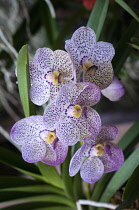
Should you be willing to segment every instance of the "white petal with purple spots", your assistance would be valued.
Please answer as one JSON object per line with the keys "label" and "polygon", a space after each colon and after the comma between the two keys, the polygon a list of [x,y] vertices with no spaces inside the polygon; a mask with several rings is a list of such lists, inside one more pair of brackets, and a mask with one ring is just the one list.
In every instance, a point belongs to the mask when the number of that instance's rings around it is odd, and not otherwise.
{"label": "white petal with purple spots", "polygon": [[57,71],[62,74],[64,78],[67,78],[72,79],[73,77],[73,64],[71,59],[68,53],[62,50],[58,50],[54,51],[54,60],[53,71]]}
{"label": "white petal with purple spots", "polygon": [[46,81],[44,72],[40,69],[39,68],[39,64],[36,62],[30,62],[29,65],[30,76],[30,80],[31,84],[36,84],[45,83],[45,81]]}
{"label": "white petal with purple spots", "polygon": [[124,158],[122,150],[116,145],[113,143],[109,142],[108,144],[107,142],[107,146],[109,146],[109,151],[107,155],[106,151],[101,157],[99,157],[103,163],[104,167],[104,173],[112,172],[113,171],[117,170],[122,166],[124,162]]}
{"label": "white petal with purple spots", "polygon": [[39,106],[40,106],[47,102],[50,96],[50,85],[47,83],[43,83],[41,84],[33,84],[30,88],[30,98],[33,103]]}
{"label": "white petal with purple spots", "polygon": [[117,127],[110,125],[104,125],[103,127],[102,125],[100,132],[96,138],[95,140],[96,144],[101,144],[106,143],[113,140],[117,137],[118,133],[118,131]]}
{"label": "white petal with purple spots", "polygon": [[93,183],[99,180],[102,176],[104,172],[104,167],[102,161],[97,157],[90,157],[86,160],[85,160],[81,167],[80,174],[81,174],[81,178],[85,181],[89,183]]}
{"label": "white petal with purple spots", "polygon": [[[82,91],[78,97],[75,102],[76,104],[80,104],[82,106],[92,106],[99,102],[101,94],[100,96],[100,88],[94,84],[92,83],[83,83],[87,85],[86,86],[83,91]],[[81,84],[80,82],[79,84]]]}
{"label": "white petal with purple spots", "polygon": [[22,119],[15,123],[13,127],[12,128],[10,135],[12,140],[16,143],[20,145],[21,145],[25,142],[31,141],[29,140],[33,138],[39,137],[39,134],[40,130],[44,130],[45,128],[43,121],[43,116],[37,115],[35,116],[33,116]]}
{"label": "white petal with purple spots", "polygon": [[34,58],[33,62],[34,61],[38,63],[39,63],[39,68],[43,70],[45,73],[46,69],[52,70],[53,66],[54,57],[54,53],[51,49],[47,48],[39,48],[36,52]]}
{"label": "white petal with purple spots", "polygon": [[96,67],[97,66],[88,69],[88,70],[85,71],[84,77],[84,81],[89,82],[95,83],[100,89],[104,89],[110,85],[113,79],[113,69],[111,64],[107,64],[105,65],[100,65]]}
{"label": "white petal with purple spots", "polygon": [[56,134],[61,142],[66,145],[71,146],[75,144],[80,140],[80,136],[79,129],[76,125],[77,123],[77,119],[75,118],[71,118],[66,116],[63,120],[60,121],[56,129]]}
{"label": "white petal with purple spots", "polygon": [[94,139],[98,134],[100,132],[101,126],[101,119],[98,113],[93,109],[89,107],[87,107],[86,116],[87,118],[86,119],[88,124],[91,128],[92,132],[91,130],[91,138],[89,139]]}
{"label": "white petal with purple spots", "polygon": [[104,89],[100,92],[111,101],[116,101],[120,100],[125,93],[125,89],[121,82],[114,76],[112,83],[105,89]]}
{"label": "white petal with purple spots", "polygon": [[85,158],[89,156],[89,154],[90,146],[89,146],[86,144],[85,144],[79,149],[78,149],[72,158],[70,162],[69,171],[69,175],[71,176],[75,176],[73,175],[77,174],[80,169],[83,162]]}
{"label": "white petal with purple spots", "polygon": [[44,117],[43,115],[44,123],[44,124],[48,130],[52,131],[56,129],[57,123],[58,123],[60,119],[60,115],[62,110],[56,105],[55,101],[54,101],[50,103],[46,108],[44,112]]}
{"label": "white petal with purple spots", "polygon": [[73,83],[73,81],[69,79],[63,79],[62,83],[53,84],[52,82],[50,85],[50,101],[51,101],[55,100],[57,96],[60,89],[60,87],[61,89],[64,85]]}
{"label": "white petal with purple spots", "polygon": [[72,39],[75,44],[75,45],[79,51],[81,55],[88,56],[90,56],[90,53],[93,46],[96,42],[96,36],[94,32],[91,28],[87,27],[80,27],[80,28],[76,30],[73,34],[71,39]]}
{"label": "white petal with purple spots", "polygon": [[68,150],[68,146],[63,145],[62,142],[60,142],[59,140],[51,144],[47,144],[46,147],[46,153],[44,157],[44,158],[40,161],[49,165],[53,165],[55,166],[60,164],[63,163],[67,155]]}
{"label": "white petal with purple spots", "polygon": [[45,155],[46,151],[46,144],[43,140],[39,139],[37,139],[31,138],[30,141],[29,141],[22,145],[22,156],[25,161],[31,163],[37,162],[42,160]]}
{"label": "white petal with purple spots", "polygon": [[97,67],[99,65],[103,65],[111,62],[112,59],[115,54],[115,51],[112,45],[112,44],[105,42],[100,41],[93,45],[93,48],[91,53],[91,57],[93,61],[93,65],[94,63]]}

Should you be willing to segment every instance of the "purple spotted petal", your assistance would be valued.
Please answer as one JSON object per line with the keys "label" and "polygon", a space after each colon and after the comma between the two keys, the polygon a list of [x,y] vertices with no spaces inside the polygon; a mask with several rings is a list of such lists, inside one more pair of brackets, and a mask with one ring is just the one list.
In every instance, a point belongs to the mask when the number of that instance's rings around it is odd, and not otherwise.
{"label": "purple spotted petal", "polygon": [[[91,134],[90,139],[94,139],[98,134],[100,132],[101,126],[101,120],[99,114],[93,109],[89,107],[87,107],[86,116],[87,124],[90,129],[88,130],[91,130]],[[83,130],[83,125],[82,128]]]}
{"label": "purple spotted petal", "polygon": [[82,106],[92,106],[99,102],[100,98],[100,88],[94,84],[92,83],[88,83],[88,87],[87,85],[85,89],[84,87],[84,89],[80,94],[77,99],[76,98],[75,104],[80,104]]}
{"label": "purple spotted petal", "polygon": [[108,65],[101,65],[96,67],[96,66],[93,67],[85,71],[84,77],[84,81],[89,82],[95,83],[98,87],[100,87],[101,90],[104,89],[110,85],[113,79],[113,69],[111,64],[106,64]]}
{"label": "purple spotted petal", "polygon": [[78,94],[76,85],[74,84],[70,84],[63,86],[60,90],[57,97],[56,102],[57,106],[62,106],[67,105],[67,106],[74,103],[76,95],[79,96],[76,94]]}
{"label": "purple spotted petal", "polygon": [[121,99],[121,98],[125,93],[125,89],[121,82],[114,76],[112,83],[105,89],[101,91],[103,95],[109,99],[111,101],[117,101]]}
{"label": "purple spotted petal", "polygon": [[56,129],[56,126],[60,118],[61,110],[55,103],[55,101],[54,101],[50,103],[46,108],[44,112],[43,121],[44,119],[44,124],[48,130],[52,131]]}
{"label": "purple spotted petal", "polygon": [[33,84],[30,88],[30,98],[33,103],[39,106],[40,106],[47,102],[50,96],[50,87],[49,83],[43,83],[41,84]]}
{"label": "purple spotted petal", "polygon": [[109,146],[109,151],[107,154],[106,152],[100,157],[99,157],[103,163],[104,165],[104,173],[106,173],[111,172],[117,170],[123,165],[124,159],[123,153],[121,149],[116,145],[113,143],[109,142],[107,145]]}
{"label": "purple spotted petal", "polygon": [[80,28],[76,30],[73,34],[71,39],[72,39],[75,44],[75,45],[80,53],[81,54],[85,56],[90,56],[91,50],[93,46],[96,42],[96,36],[94,32],[91,28],[87,27],[80,27]]}
{"label": "purple spotted petal", "polygon": [[39,64],[36,62],[30,62],[29,65],[30,74],[30,78],[31,84],[38,84],[44,82],[45,82],[46,78],[45,80],[45,73],[40,69],[39,68]]}
{"label": "purple spotted petal", "polygon": [[72,79],[73,77],[73,64],[71,59],[68,53],[62,50],[58,50],[54,51],[54,60],[53,71],[57,71],[56,70],[60,72],[63,76],[65,78],[67,78]]}
{"label": "purple spotted petal", "polygon": [[51,49],[47,48],[39,48],[36,52],[34,58],[34,60],[32,61],[39,63],[39,68],[45,71],[47,69],[52,70],[53,66],[54,58],[54,53]]}
{"label": "purple spotted petal", "polygon": [[16,143],[20,145],[22,145],[25,141],[25,143],[29,141],[31,140],[29,139],[33,139],[40,136],[39,135],[40,130],[44,130],[45,128],[43,121],[43,117],[39,115],[35,115],[37,116],[33,116],[22,119],[15,123],[13,127],[12,128],[10,135],[12,140]]}
{"label": "purple spotted petal", "polygon": [[69,79],[62,79],[64,80],[60,83],[55,84],[51,83],[50,86],[50,101],[51,101],[55,100],[61,87],[62,87],[67,84],[72,83],[73,83],[73,81]]}
{"label": "purple spotted petal", "polygon": [[115,53],[115,51],[112,45],[112,44],[105,42],[100,41],[93,45],[93,48],[91,54],[92,52],[91,56],[92,55],[91,57],[93,61],[94,65],[99,66],[97,65],[102,65],[110,63]]}
{"label": "purple spotted petal", "polygon": [[[97,112],[93,109],[89,107],[85,107],[83,111],[82,116],[78,118],[77,125],[79,129],[80,133],[80,140],[82,140],[86,141],[92,139],[94,139],[98,134],[100,130],[101,125],[101,121],[99,116]],[[96,122],[97,120],[97,124]]]}
{"label": "purple spotted petal", "polygon": [[46,144],[43,140],[39,139],[31,138],[30,141],[27,142],[22,145],[22,156],[25,161],[31,163],[37,162],[42,160],[46,152]]}
{"label": "purple spotted petal", "polygon": [[48,164],[49,165],[53,165],[55,166],[60,164],[63,163],[67,155],[68,150],[68,146],[63,145],[60,141],[54,142],[55,145],[51,144],[47,144],[46,147],[46,153],[44,157],[41,161],[44,163]]}
{"label": "purple spotted petal", "polygon": [[90,85],[90,83],[82,82],[80,83],[74,84],[70,84],[66,85],[60,89],[59,93],[56,100],[56,103],[58,106],[67,105],[67,106],[71,104],[75,104],[76,100],[79,96],[81,93],[82,91],[83,93],[84,89]]}
{"label": "purple spotted petal", "polygon": [[76,74],[77,82],[80,82],[80,76],[83,70],[82,65],[80,64],[82,59],[83,59],[84,56],[81,54],[80,53],[78,50],[78,49],[73,41],[74,40],[67,40],[65,43],[65,48],[66,50],[69,54],[75,68],[74,72],[74,74],[76,70]]}
{"label": "purple spotted petal", "polygon": [[89,147],[86,143],[79,149],[78,149],[72,158],[70,162],[69,171],[69,175],[71,176],[75,176],[73,175],[77,174],[80,169],[83,162],[85,158],[89,156],[90,145]]}
{"label": "purple spotted petal", "polygon": [[99,180],[103,174],[104,172],[104,167],[102,161],[97,157],[90,157],[86,160],[85,160],[81,167],[80,174],[81,174],[81,178],[85,181],[89,183],[93,183]]}
{"label": "purple spotted petal", "polygon": [[114,126],[110,125],[104,125],[103,127],[102,125],[100,132],[96,138],[95,140],[96,144],[102,144],[106,142],[112,141],[113,140],[117,137],[118,133],[118,129]]}
{"label": "purple spotted petal", "polygon": [[71,146],[75,144],[80,140],[80,136],[79,129],[76,124],[77,124],[77,118],[73,118],[65,117],[64,119],[60,121],[56,129],[56,134],[59,139],[62,143],[66,145]]}

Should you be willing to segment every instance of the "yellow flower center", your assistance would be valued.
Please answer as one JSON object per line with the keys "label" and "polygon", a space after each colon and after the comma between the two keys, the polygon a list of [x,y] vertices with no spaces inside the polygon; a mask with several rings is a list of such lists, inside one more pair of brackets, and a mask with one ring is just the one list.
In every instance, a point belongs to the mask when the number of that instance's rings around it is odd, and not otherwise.
{"label": "yellow flower center", "polygon": [[74,106],[70,106],[67,111],[67,114],[70,116],[74,116],[72,117],[79,118],[80,117],[82,113],[82,109],[80,105],[76,105]]}
{"label": "yellow flower center", "polygon": [[86,59],[83,65],[83,69],[86,70],[93,66],[94,66],[92,59]]}
{"label": "yellow flower center", "polygon": [[62,74],[59,73],[59,71],[54,71],[53,73],[48,75],[47,77],[48,81],[54,83],[52,84],[57,84],[58,82],[62,82],[63,78]]}
{"label": "yellow flower center", "polygon": [[96,156],[102,156],[104,152],[104,146],[101,144],[97,144],[95,147],[97,151],[96,152]]}
{"label": "yellow flower center", "polygon": [[46,141],[48,143],[52,143],[55,139],[56,138],[58,137],[56,136],[55,132],[48,132],[48,135],[44,137],[44,141]]}

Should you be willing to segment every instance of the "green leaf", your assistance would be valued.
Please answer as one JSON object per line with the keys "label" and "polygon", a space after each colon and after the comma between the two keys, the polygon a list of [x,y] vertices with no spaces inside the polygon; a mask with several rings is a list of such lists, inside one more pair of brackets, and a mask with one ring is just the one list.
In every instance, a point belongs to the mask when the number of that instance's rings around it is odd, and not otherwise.
{"label": "green leaf", "polygon": [[7,191],[26,192],[43,193],[54,193],[62,195],[64,195],[64,191],[56,187],[49,185],[44,184],[44,182],[40,182],[35,180],[28,179],[20,177],[12,177],[8,176],[6,177],[0,176],[0,191]]}
{"label": "green leaf", "polygon": [[[103,174],[102,178],[96,183],[95,183],[92,194],[91,199],[95,201],[99,201],[101,197],[101,196],[103,193],[107,185],[112,177],[113,173],[109,173],[107,174]],[[91,207],[91,209],[96,209],[96,207]]]}
{"label": "green leaf", "polygon": [[106,16],[107,14],[109,2],[108,0],[97,0],[95,4],[95,6],[94,6],[88,21],[87,26],[91,28],[95,31],[97,39],[98,40],[102,30]]}
{"label": "green leaf", "polygon": [[37,209],[34,210],[77,210],[76,206],[74,209],[74,207],[70,208],[72,207],[62,206],[52,206],[54,207],[50,207],[46,208],[48,207],[44,208],[39,209],[41,208]]}
{"label": "green leaf", "polygon": [[0,209],[3,210],[26,210],[24,209],[30,210],[34,210],[32,209],[39,210],[77,210],[77,209],[73,207],[69,207],[61,205],[54,205],[53,203],[43,202],[30,202],[26,203],[23,203],[10,206],[3,208]]}
{"label": "green leaf", "polygon": [[41,194],[44,193],[42,194],[50,193],[48,194],[52,193],[61,194],[59,195],[64,195],[64,193],[61,189],[53,187],[54,186],[40,185],[36,185],[34,186],[30,186],[20,187],[8,188],[1,190],[0,191],[3,192],[1,191],[5,192],[3,191],[14,192],[27,192],[31,193],[29,192],[38,193],[36,194],[41,193]]}
{"label": "green leaf", "polygon": [[127,3],[122,0],[114,0],[125,10],[133,17],[139,22],[139,18],[135,13],[135,12],[126,4]]}
{"label": "green leaf", "polygon": [[[109,182],[104,191],[101,197],[100,202],[108,202],[115,193],[127,180],[130,176],[133,170],[135,169],[139,162],[139,148],[133,152],[125,162],[121,168],[117,171]],[[104,208],[98,208],[98,210],[102,210]]]}
{"label": "green leaf", "polygon": [[82,180],[80,174],[81,173],[77,173],[74,178],[73,183],[73,190],[74,196],[76,201],[80,199],[83,199],[83,195]]}
{"label": "green leaf", "polygon": [[45,202],[51,202],[53,203],[66,205],[71,207],[75,207],[75,203],[74,203],[68,199],[64,196],[56,195],[52,194],[48,194],[44,195],[39,193],[37,193],[41,195],[34,195],[33,193],[21,192],[13,192],[11,193],[7,191],[5,192],[0,192],[0,200],[1,202],[6,201],[15,201],[13,202],[20,201],[27,201],[42,202],[40,201]]}
{"label": "green leaf", "polygon": [[8,165],[24,174],[26,174],[35,178],[39,180],[44,181],[44,179],[40,174],[39,170],[38,169],[34,164],[31,164],[26,162],[22,159],[21,155],[20,155],[9,150],[5,149],[1,147],[0,148],[0,162],[1,162]]}
{"label": "green leaf", "polygon": [[127,183],[126,186],[125,191],[124,189],[123,200],[124,200],[126,199],[133,194],[134,194],[138,193],[139,195],[139,165],[138,165],[132,174]]}
{"label": "green leaf", "polygon": [[114,71],[116,76],[120,73],[121,69],[122,68],[124,63],[129,55],[131,51],[131,46],[127,43],[130,43],[131,38],[139,31],[139,24],[134,20],[133,20],[125,31],[122,36],[115,50],[115,55],[112,62]]}
{"label": "green leaf", "polygon": [[130,206],[134,201],[135,200],[139,197],[139,164],[136,169],[135,169],[133,173],[129,179],[126,185],[125,190],[123,196],[124,201],[122,203],[119,207],[115,208],[118,210],[121,210]]}
{"label": "green leaf", "polygon": [[[18,204],[18,203],[7,206],[7,203],[2,204],[6,206],[0,209],[3,210],[20,210],[18,209],[22,210],[26,210],[24,209],[31,210],[36,209],[34,210],[39,209],[39,210],[42,209],[46,209],[46,206],[49,204],[46,202],[30,202],[24,203],[25,202]],[[42,208],[43,207],[45,208]]]}
{"label": "green leaf", "polygon": [[138,130],[139,126],[139,120],[137,121],[136,121],[133,125],[125,134],[118,143],[118,146],[124,151],[132,142],[138,135],[139,133],[139,128]]}
{"label": "green leaf", "polygon": [[28,49],[27,45],[24,45],[19,52],[17,60],[17,74],[18,84],[19,92],[23,108],[25,116],[28,117],[31,115],[35,114],[35,108],[34,104],[30,101],[29,96],[29,90],[30,86],[29,77],[29,68]]}
{"label": "green leaf", "polygon": [[46,182],[51,184],[55,186],[63,189],[63,182],[61,177],[58,173],[55,167],[50,165],[45,164],[41,162],[38,162],[38,166],[40,171],[44,178],[44,179]]}
{"label": "green leaf", "polygon": [[7,188],[10,188],[8,189],[12,188],[24,186],[26,186],[24,187],[28,186],[32,185],[30,186],[39,185],[44,185],[44,182],[42,182],[35,180],[25,178],[21,177],[13,176],[0,176],[0,190]]}
{"label": "green leaf", "polygon": [[130,46],[137,50],[139,50],[139,46],[138,45],[129,43]]}
{"label": "green leaf", "polygon": [[62,179],[64,183],[64,188],[65,192],[69,198],[74,199],[73,196],[73,177],[70,177],[69,174],[69,165],[71,158],[71,148],[70,146],[68,150],[68,154],[66,158],[66,159],[62,165]]}

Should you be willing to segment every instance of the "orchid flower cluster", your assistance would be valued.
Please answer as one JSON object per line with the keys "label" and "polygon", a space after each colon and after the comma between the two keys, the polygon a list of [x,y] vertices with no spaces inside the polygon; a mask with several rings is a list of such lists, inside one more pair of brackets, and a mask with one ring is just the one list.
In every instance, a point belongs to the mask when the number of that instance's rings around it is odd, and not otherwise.
{"label": "orchid flower cluster", "polygon": [[123,86],[113,74],[113,70],[111,61],[115,53],[113,46],[109,43],[103,42],[96,42],[96,36],[93,30],[88,27],[79,27],[73,34],[71,39],[66,41],[65,48],[67,52],[60,50],[53,51],[47,48],[41,48],[37,50],[33,60],[29,65],[31,86],[30,89],[30,98],[33,103],[40,106],[49,102],[45,109],[43,116],[39,115],[27,117],[15,123],[11,131],[11,137],[14,142],[22,146],[22,156],[25,161],[32,163],[39,161],[54,166],[61,164],[66,158],[69,146],[74,146],[78,141],[83,143],[79,150],[72,157],[69,168],[69,175],[74,176],[79,170],[83,180],[89,183],[93,183],[100,179],[103,174],[119,169],[123,163],[124,159],[121,149],[111,141],[115,139],[118,133],[117,127],[110,125],[101,125],[101,118],[95,109],[91,108],[100,101],[101,93],[108,98],[113,101],[119,100],[123,95],[125,90]]}

